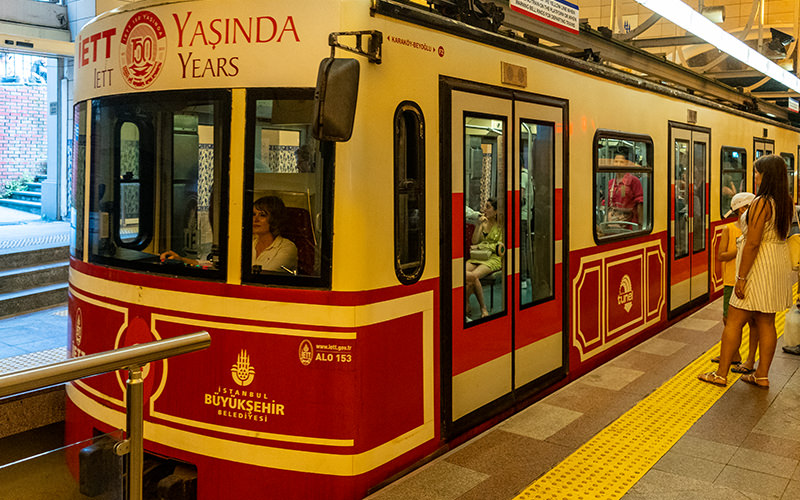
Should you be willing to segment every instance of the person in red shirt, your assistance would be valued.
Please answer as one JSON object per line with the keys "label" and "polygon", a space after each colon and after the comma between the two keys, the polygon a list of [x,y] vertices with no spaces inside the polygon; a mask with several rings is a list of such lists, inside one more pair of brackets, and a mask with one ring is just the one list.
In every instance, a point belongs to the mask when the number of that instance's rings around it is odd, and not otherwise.
{"label": "person in red shirt", "polygon": [[[613,178],[609,180],[608,187],[609,206],[607,218],[608,222],[622,221],[640,225],[642,217],[642,206],[644,199],[642,186],[639,178],[628,172],[619,171]],[[624,154],[618,153],[614,159],[614,167],[623,167],[631,164]],[[638,227],[629,226],[630,230],[638,229]]]}

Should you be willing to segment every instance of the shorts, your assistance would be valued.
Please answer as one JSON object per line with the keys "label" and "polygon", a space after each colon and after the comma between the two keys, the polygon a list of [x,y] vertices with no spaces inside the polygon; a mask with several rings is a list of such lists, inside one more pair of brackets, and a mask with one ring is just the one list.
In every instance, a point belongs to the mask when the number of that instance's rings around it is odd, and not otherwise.
{"label": "shorts", "polygon": [[723,317],[727,319],[728,310],[729,306],[729,302],[734,290],[734,286],[725,285],[723,292]]}

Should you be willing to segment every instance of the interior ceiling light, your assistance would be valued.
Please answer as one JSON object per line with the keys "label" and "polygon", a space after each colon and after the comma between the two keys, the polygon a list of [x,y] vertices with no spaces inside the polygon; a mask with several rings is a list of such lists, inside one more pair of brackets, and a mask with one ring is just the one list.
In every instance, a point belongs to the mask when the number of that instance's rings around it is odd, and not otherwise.
{"label": "interior ceiling light", "polygon": [[680,0],[635,0],[640,4],[689,32],[703,39],[717,48],[759,72],[785,85],[796,92],[800,92],[800,79],[785,70],[722,29]]}

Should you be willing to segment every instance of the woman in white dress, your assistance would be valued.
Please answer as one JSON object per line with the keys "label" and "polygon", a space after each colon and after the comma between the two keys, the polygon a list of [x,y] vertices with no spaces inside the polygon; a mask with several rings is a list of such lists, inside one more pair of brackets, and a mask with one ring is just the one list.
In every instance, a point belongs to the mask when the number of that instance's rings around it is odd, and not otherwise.
{"label": "woman in white dress", "polygon": [[788,246],[786,242],[791,226],[793,203],[789,195],[786,164],[779,155],[766,155],[755,161],[755,180],[758,192],[749,209],[741,216],[740,223],[742,234],[737,240],[736,282],[729,306],[728,319],[723,332],[718,371],[699,374],[700,381],[722,386],[727,385],[727,374],[736,350],[741,342],[742,328],[751,318],[755,320],[757,331],[749,334],[758,336],[760,359],[754,373],[741,376],[743,381],[764,388],[769,388],[768,374],[777,343],[777,334],[774,322],[776,313],[787,309],[792,303],[792,293],[793,277]]}
{"label": "woman in white dress", "polygon": [[252,266],[260,266],[261,271],[273,271],[294,273],[297,268],[298,254],[297,247],[292,241],[281,236],[281,229],[285,216],[285,207],[283,201],[278,196],[264,196],[255,201],[253,208],[253,219]]}

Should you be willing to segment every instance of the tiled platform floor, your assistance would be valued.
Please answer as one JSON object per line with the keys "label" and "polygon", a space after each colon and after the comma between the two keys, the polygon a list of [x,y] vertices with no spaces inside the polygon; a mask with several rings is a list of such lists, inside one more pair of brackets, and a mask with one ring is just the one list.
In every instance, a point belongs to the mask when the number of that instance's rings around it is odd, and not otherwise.
{"label": "tiled platform floor", "polygon": [[[513,498],[539,477],[563,460],[597,433],[719,341],[722,328],[720,299],[649,340],[531,406],[518,414],[370,496],[369,500],[507,500]],[[745,500],[766,499],[797,500],[800,495],[800,357],[782,353],[780,339],[770,375],[771,388],[763,391],[738,380],[725,394],[624,496],[624,500]]]}
{"label": "tiled platform floor", "polygon": [[67,330],[67,305],[61,305],[56,307],[12,317],[0,319],[0,373],[7,373],[39,365],[54,363],[66,358]]}

